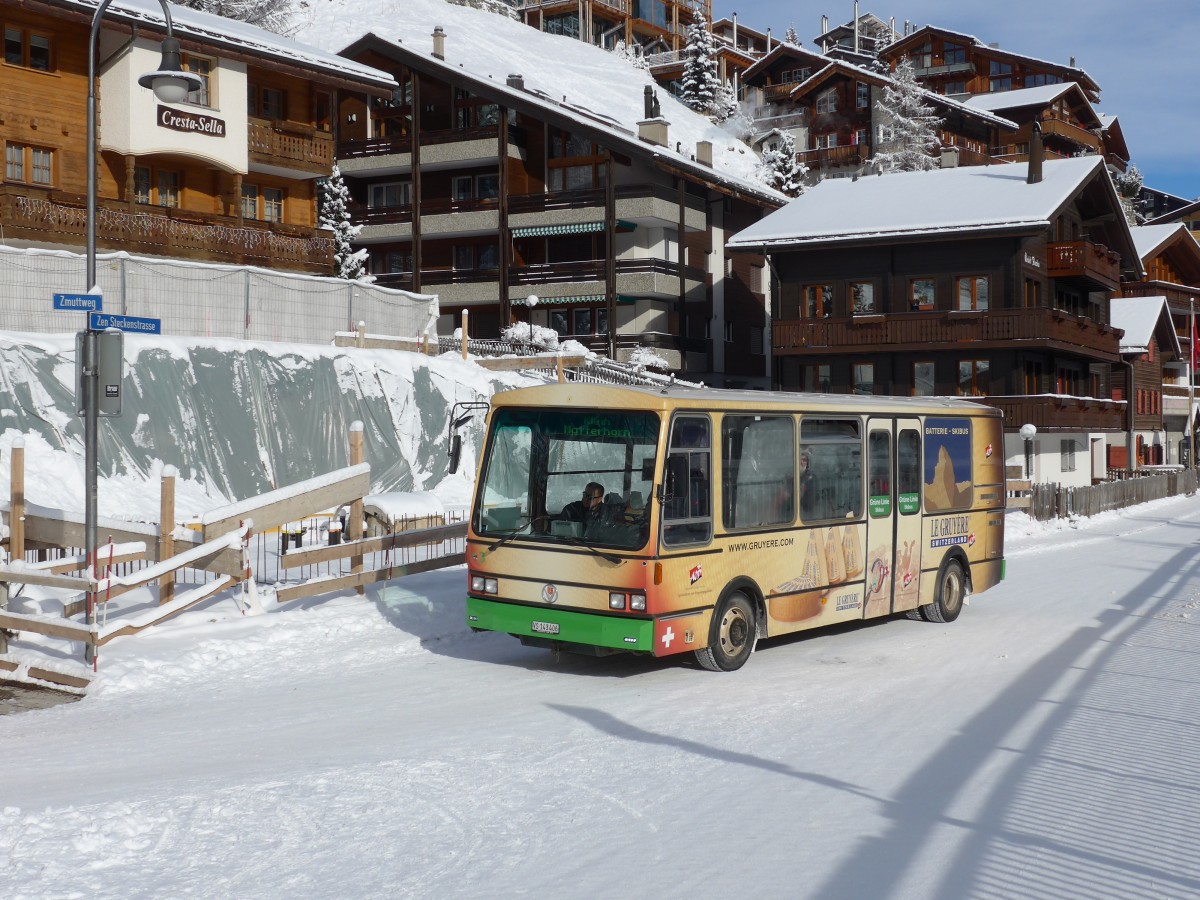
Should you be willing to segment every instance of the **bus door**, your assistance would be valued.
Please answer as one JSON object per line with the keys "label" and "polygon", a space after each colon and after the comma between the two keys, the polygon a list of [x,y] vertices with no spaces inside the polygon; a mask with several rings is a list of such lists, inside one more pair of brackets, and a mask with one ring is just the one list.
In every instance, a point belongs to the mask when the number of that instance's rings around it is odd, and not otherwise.
{"label": "bus door", "polygon": [[864,614],[867,618],[915,608],[918,602],[921,527],[920,504],[920,424],[918,419],[871,419],[868,423],[867,455],[868,477],[867,562]]}

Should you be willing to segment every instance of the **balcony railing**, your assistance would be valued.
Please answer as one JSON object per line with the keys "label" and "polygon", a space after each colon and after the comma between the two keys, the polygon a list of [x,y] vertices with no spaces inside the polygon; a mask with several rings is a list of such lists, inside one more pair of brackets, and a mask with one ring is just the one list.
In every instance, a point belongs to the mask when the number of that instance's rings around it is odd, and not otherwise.
{"label": "balcony railing", "polygon": [[801,151],[797,153],[798,160],[811,167],[815,166],[823,168],[858,165],[863,161],[868,150],[867,146],[855,145],[842,146]]}
{"label": "balcony railing", "polygon": [[1085,241],[1053,243],[1047,245],[1047,267],[1050,277],[1081,281],[1105,290],[1118,290],[1120,283],[1120,256],[1103,245]]}
{"label": "balcony railing", "polygon": [[[509,196],[509,213],[528,213],[559,209],[595,207],[603,207],[605,200],[605,191],[600,189],[547,192]],[[679,192],[664,185],[648,184],[619,185],[614,192],[617,200],[653,197],[674,204],[678,204]],[[685,194],[685,207],[698,212],[704,212],[704,200],[691,194]]]}
{"label": "balcony railing", "polygon": [[331,135],[294,123],[250,118],[248,124],[248,147],[251,161],[277,165],[283,160],[307,172],[328,173],[331,169],[334,157],[334,143]]}
{"label": "balcony railing", "polygon": [[[296,226],[247,220],[186,210],[139,205],[102,199],[98,201],[96,220],[97,244],[105,249],[226,263],[262,265],[295,271],[330,274],[333,261],[333,239],[325,232]],[[87,217],[85,196],[0,186],[0,216],[6,240],[42,241],[83,246],[86,241]]]}
{"label": "balcony railing", "polygon": [[1081,352],[1095,359],[1113,362],[1119,359],[1117,331],[1110,326],[1059,310],[1038,308],[961,312],[936,311],[808,320],[776,320],[773,326],[773,349],[776,354],[787,355],[807,354],[818,348],[821,353],[855,353],[909,349],[949,349],[968,344],[987,343],[1001,345],[1017,342],[1037,342],[1044,346]]}
{"label": "balcony railing", "polygon": [[1028,422],[1041,430],[1064,431],[1103,431],[1114,432],[1123,431],[1127,424],[1126,404],[1122,401],[1083,397],[1072,397],[1054,394],[1050,395],[989,396],[975,399],[984,404],[1000,409],[1003,414],[1005,431],[1015,431]]}
{"label": "balcony railing", "polygon": [[1089,149],[1097,154],[1101,149],[1101,143],[1099,138],[1093,133],[1070,122],[1054,118],[1048,118],[1041,122],[1043,133],[1048,136],[1052,135],[1057,136]]}
{"label": "balcony railing", "polygon": [[945,75],[963,72],[968,72],[973,71],[974,66],[972,62],[964,61],[925,66],[914,67],[913,73],[916,78],[921,78],[940,75]]}
{"label": "balcony railing", "polygon": [[[602,281],[605,277],[605,260],[588,260],[581,261],[539,264],[510,268],[510,283],[515,285],[572,282]],[[617,275],[637,273],[652,273],[670,276],[678,276],[678,264],[667,260],[648,258],[618,259],[615,264]],[[703,282],[706,274],[701,269],[684,266],[684,280]]]}
{"label": "balcony railing", "polygon": [[411,152],[412,148],[411,136],[406,135],[354,140],[346,140],[339,142],[337,152],[340,159],[358,158],[393,155],[397,155]]}

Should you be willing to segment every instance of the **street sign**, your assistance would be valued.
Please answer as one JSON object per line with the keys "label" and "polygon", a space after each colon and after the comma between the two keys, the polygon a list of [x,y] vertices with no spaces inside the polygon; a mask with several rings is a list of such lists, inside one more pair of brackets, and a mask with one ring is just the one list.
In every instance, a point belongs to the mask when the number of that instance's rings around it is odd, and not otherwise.
{"label": "street sign", "polygon": [[95,340],[95,364],[98,381],[97,392],[97,416],[102,417],[116,417],[121,415],[123,368],[123,333],[119,331],[78,332],[76,336],[76,363],[75,376],[77,415],[83,418],[86,414],[88,385],[84,375],[83,364],[85,357],[84,343],[89,337]]}
{"label": "street sign", "polygon": [[89,329],[98,331],[113,328],[126,332],[148,334],[161,334],[161,319],[100,313],[91,313],[89,320]]}
{"label": "street sign", "polygon": [[53,296],[53,309],[67,311],[80,311],[95,312],[102,309],[102,296],[98,294],[78,294],[56,293]]}

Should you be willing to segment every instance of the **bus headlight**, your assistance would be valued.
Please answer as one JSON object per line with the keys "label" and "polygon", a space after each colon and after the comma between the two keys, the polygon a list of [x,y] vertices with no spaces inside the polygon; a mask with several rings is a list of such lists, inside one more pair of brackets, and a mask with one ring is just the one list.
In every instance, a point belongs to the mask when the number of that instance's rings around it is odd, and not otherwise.
{"label": "bus headlight", "polygon": [[630,601],[630,609],[637,611],[645,611],[646,607],[646,598],[644,594],[632,594]]}
{"label": "bus headlight", "polygon": [[470,579],[470,590],[475,593],[498,594],[498,580],[493,577],[486,577],[479,575],[472,575]]}
{"label": "bus headlight", "polygon": [[470,591],[477,593],[484,593],[484,580],[483,576],[476,575],[472,575],[470,579]]}
{"label": "bus headlight", "polygon": [[625,609],[626,605],[626,597],[624,593],[618,592],[610,592],[609,597],[609,605],[610,609]]}

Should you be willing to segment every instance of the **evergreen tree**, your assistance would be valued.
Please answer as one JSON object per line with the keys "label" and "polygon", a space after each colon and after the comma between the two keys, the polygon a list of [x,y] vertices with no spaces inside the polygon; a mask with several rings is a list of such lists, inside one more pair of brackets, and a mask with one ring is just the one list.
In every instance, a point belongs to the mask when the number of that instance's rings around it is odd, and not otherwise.
{"label": "evergreen tree", "polygon": [[791,134],[784,132],[781,136],[778,146],[767,150],[762,154],[759,171],[760,179],[770,186],[791,197],[801,196],[805,190],[804,178],[808,172],[808,167],[798,160],[795,142]]}
{"label": "evergreen tree", "polygon": [[793,23],[790,23],[785,33],[784,40],[786,42],[800,47],[801,42],[799,38]]}
{"label": "evergreen tree", "polygon": [[1146,217],[1141,211],[1141,193],[1144,181],[1139,169],[1134,165],[1130,165],[1125,173],[1116,172],[1112,175],[1128,224],[1134,226],[1144,224]]}
{"label": "evergreen tree", "polygon": [[731,84],[722,82],[717,89],[711,112],[713,120],[718,124],[722,124],[734,117],[740,109],[735,90]]}
{"label": "evergreen tree", "polygon": [[329,177],[320,181],[320,211],[318,219],[318,227],[331,229],[334,233],[335,251],[335,277],[351,280],[374,281],[374,276],[366,274],[365,265],[369,252],[365,247],[356,251],[352,248],[351,241],[361,231],[362,225],[353,224],[347,207],[350,198],[348,189],[336,163]]}
{"label": "evergreen tree", "polygon": [[873,161],[880,171],[923,171],[936,168],[938,163],[932,154],[940,144],[937,132],[941,122],[925,99],[925,91],[916,80],[911,63],[907,57],[902,57],[889,83],[884,87],[882,99],[876,103],[876,110],[880,115],[882,132]]}
{"label": "evergreen tree", "polygon": [[181,0],[183,6],[248,23],[279,34],[284,33],[294,10],[295,0]]}
{"label": "evergreen tree", "polygon": [[714,42],[703,15],[698,14],[688,29],[680,99],[694,110],[707,113],[713,108],[719,84],[717,75],[716,52]]}

